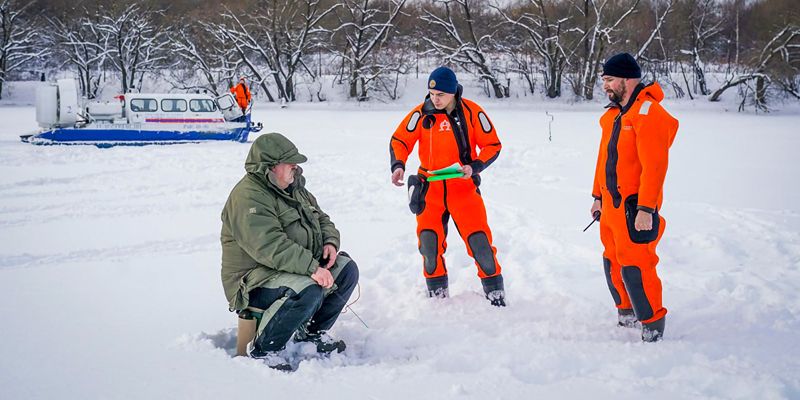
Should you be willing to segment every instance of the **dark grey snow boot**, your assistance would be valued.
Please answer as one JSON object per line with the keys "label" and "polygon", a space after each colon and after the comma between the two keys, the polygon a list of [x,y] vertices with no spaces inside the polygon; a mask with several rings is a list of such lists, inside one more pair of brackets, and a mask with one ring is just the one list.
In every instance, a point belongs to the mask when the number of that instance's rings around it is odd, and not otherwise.
{"label": "dark grey snow boot", "polygon": [[481,279],[482,284],[486,299],[489,300],[491,305],[498,307],[506,307],[505,298],[504,284],[502,275],[497,275],[495,276]]}
{"label": "dark grey snow boot", "polygon": [[249,355],[253,358],[262,360],[268,367],[279,371],[290,372],[294,370],[294,369],[287,359],[281,354],[281,351],[264,351],[256,350],[251,344]]}
{"label": "dark grey snow boot", "polygon": [[665,317],[650,323],[642,323],[642,340],[645,342],[657,342],[662,340],[665,327]]}
{"label": "dark grey snow boot", "polygon": [[307,342],[315,344],[318,353],[327,355],[335,351],[339,353],[343,352],[346,348],[346,343],[342,340],[337,340],[333,338],[324,331],[314,332],[313,333],[309,332],[303,327],[296,332],[294,342]]}
{"label": "dark grey snow boot", "polygon": [[428,297],[433,298],[449,298],[448,278],[445,274],[445,276],[432,278],[426,278],[426,282]]}
{"label": "dark grey snow boot", "polygon": [[633,309],[618,309],[618,327],[634,328],[639,327],[639,322],[636,317],[634,313]]}

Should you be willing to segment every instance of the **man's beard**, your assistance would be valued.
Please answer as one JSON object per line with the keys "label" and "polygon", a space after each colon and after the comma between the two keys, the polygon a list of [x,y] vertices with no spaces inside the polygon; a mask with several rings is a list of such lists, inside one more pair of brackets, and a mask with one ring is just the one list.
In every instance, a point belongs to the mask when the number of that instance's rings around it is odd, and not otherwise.
{"label": "man's beard", "polygon": [[613,90],[608,90],[607,93],[609,100],[615,103],[616,103],[620,104],[622,101],[626,91],[625,87],[622,87],[619,93]]}

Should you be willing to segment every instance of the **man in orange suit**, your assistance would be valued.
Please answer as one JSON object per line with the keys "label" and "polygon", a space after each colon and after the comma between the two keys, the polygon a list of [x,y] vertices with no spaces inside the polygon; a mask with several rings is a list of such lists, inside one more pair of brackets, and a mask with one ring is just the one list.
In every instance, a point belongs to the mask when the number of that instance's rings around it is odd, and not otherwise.
{"label": "man in orange suit", "polygon": [[247,109],[250,103],[252,97],[250,90],[245,81],[245,77],[241,77],[238,84],[229,90],[234,94],[234,95],[238,104],[241,109],[243,114],[247,113]]}
{"label": "man in orange suit", "polygon": [[[501,145],[494,127],[482,108],[472,101],[462,98],[462,90],[453,71],[445,67],[439,67],[432,72],[428,81],[429,92],[424,102],[413,109],[396,129],[390,141],[391,181],[397,186],[402,186],[407,159],[418,141],[420,164],[418,175],[409,176],[412,209],[417,215],[418,248],[423,258],[423,272],[430,297],[448,297],[448,277],[444,257],[448,224],[451,217],[468,250],[469,255],[474,259],[486,298],[495,306],[505,306],[505,294],[501,267],[497,259],[482,197],[479,189],[480,175],[499,155]],[[459,163],[463,177],[444,180],[428,181],[432,171],[448,167]]]}
{"label": "man in orange suit", "polygon": [[641,323],[643,341],[652,342],[661,340],[664,332],[667,310],[662,303],[662,285],[655,269],[659,259],[656,253],[656,247],[665,229],[665,220],[659,213],[663,197],[663,185],[667,170],[669,149],[674,140],[679,122],[665,110],[660,103],[664,96],[658,83],[644,85],[640,82],[641,71],[636,61],[630,54],[622,53],[609,58],[603,66],[603,88],[611,101],[600,121],[602,136],[596,168],[592,194],[595,199],[590,211],[595,218],[600,217],[600,236],[604,247],[603,260],[607,283],[618,310],[619,326],[636,327]]}

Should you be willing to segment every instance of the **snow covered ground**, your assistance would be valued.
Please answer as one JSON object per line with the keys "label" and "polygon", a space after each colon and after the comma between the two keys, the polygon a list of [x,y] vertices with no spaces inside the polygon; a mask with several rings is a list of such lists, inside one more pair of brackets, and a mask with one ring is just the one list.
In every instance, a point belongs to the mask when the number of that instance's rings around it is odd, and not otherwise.
{"label": "snow covered ground", "polygon": [[[759,115],[725,112],[720,105],[666,102],[682,124],[672,151],[663,212],[669,224],[660,248],[665,304],[669,310],[665,342],[641,344],[638,331],[616,328],[615,310],[603,276],[598,228],[580,232],[589,221],[590,189],[599,138],[597,119],[603,107],[599,101],[586,105],[484,103],[505,145],[499,160],[483,174],[482,190],[507,284],[509,307],[496,310],[482,298],[479,280],[458,236],[451,230],[447,260],[451,276],[451,299],[425,299],[413,217],[407,209],[405,191],[389,184],[387,145],[390,134],[407,110],[406,105],[360,106],[336,104],[295,105],[287,109],[258,107],[254,118],[292,138],[310,159],[305,168],[308,185],[343,233],[342,247],[356,259],[361,269],[361,299],[352,306],[370,327],[366,329],[350,312],[342,315],[332,333],[348,342],[347,353],[303,362],[293,375],[271,370],[255,359],[233,358],[236,317],[228,312],[219,277],[219,213],[232,186],[241,178],[248,144],[216,143],[102,149],[76,146],[41,147],[20,143],[17,136],[35,128],[33,107],[0,106],[0,399],[223,399],[263,398],[392,399],[646,398],[651,399],[800,399],[800,165],[800,115],[796,110]],[[553,116],[552,141],[548,140],[546,107]]]}

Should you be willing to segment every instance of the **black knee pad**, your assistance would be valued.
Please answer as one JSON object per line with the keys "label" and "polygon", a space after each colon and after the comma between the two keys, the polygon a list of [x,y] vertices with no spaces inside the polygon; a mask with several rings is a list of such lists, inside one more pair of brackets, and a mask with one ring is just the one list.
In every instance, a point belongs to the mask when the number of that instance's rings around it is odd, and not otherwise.
{"label": "black knee pad", "polygon": [[603,257],[604,269],[608,287],[616,305],[619,306],[621,303],[621,298],[619,293],[616,289],[613,283],[611,275],[611,263],[609,259]]}
{"label": "black knee pad", "polygon": [[641,271],[639,267],[635,266],[623,266],[621,270],[621,274],[635,313],[638,320],[642,321],[653,317],[653,310],[646,296],[643,286]]}
{"label": "black knee pad", "polygon": [[424,267],[427,274],[432,274],[435,272],[436,268],[438,253],[438,235],[432,230],[422,230],[419,236],[420,244],[419,250],[424,258]]}
{"label": "black knee pad", "polygon": [[491,276],[496,274],[497,270],[492,249],[487,236],[484,232],[475,232],[468,237],[468,242],[474,258],[485,275]]}

